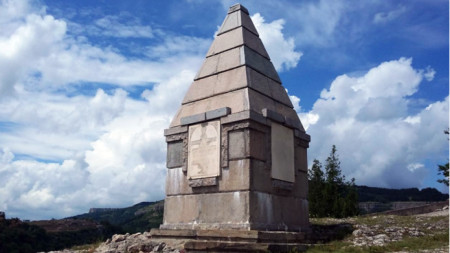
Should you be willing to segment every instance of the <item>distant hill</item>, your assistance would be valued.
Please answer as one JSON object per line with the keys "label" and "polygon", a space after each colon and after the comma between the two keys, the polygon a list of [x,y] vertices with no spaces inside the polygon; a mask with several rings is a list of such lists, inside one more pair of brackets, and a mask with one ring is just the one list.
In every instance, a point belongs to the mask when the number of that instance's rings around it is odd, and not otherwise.
{"label": "distant hill", "polygon": [[142,202],[132,206],[124,208],[91,208],[88,214],[87,213],[71,217],[73,219],[86,219],[101,222],[107,222],[115,226],[121,227],[124,232],[132,233],[148,231],[152,228],[158,228],[162,221],[163,217],[164,201],[163,200],[155,202]]}
{"label": "distant hill", "polygon": [[391,189],[374,187],[362,186],[357,186],[359,198],[359,202],[379,202],[384,203],[402,201],[419,201],[430,202],[443,201],[449,198],[449,194],[444,194],[440,192],[434,188],[425,188],[421,190],[416,188],[396,189]]}

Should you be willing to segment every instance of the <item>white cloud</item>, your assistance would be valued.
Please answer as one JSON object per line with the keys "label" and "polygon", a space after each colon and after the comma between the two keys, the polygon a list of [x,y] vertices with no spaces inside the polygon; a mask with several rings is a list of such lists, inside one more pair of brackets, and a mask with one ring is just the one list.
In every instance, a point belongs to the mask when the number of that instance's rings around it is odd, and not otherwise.
{"label": "white cloud", "polygon": [[403,14],[406,10],[407,9],[403,6],[388,12],[380,12],[376,13],[373,19],[373,23],[378,24],[382,24],[387,23],[397,18]]}
{"label": "white cloud", "polygon": [[[58,218],[86,212],[89,207],[100,206],[108,207],[130,205],[140,201],[158,200],[164,197],[165,167],[165,145],[163,129],[168,127],[171,119],[202,61],[207,41],[200,38],[167,36],[163,44],[157,44],[151,58],[130,59],[113,48],[100,48],[93,45],[86,38],[69,36],[66,23],[42,12],[32,11],[25,1],[23,6],[16,6],[11,2],[2,2],[0,13],[7,13],[9,18],[0,17],[1,22],[10,30],[0,30],[0,44],[5,50],[0,51],[0,209],[10,216],[18,216],[25,219]],[[83,95],[86,82],[108,83],[113,89],[99,89],[93,96]],[[137,98],[133,98],[121,87],[144,85],[153,84]],[[191,50],[193,44],[204,49]],[[151,37],[149,33],[138,35]]]}
{"label": "white cloud", "polygon": [[[97,35],[109,36],[113,37],[132,38],[150,38],[154,37],[153,31],[150,26],[144,26],[139,24],[139,22],[133,22],[129,21],[125,24],[121,21],[119,17],[115,16],[108,15],[99,19],[94,22],[97,27],[94,32],[98,32]],[[128,16],[128,20],[130,19]]]}
{"label": "white cloud", "polygon": [[308,156],[312,159],[316,158],[323,160],[327,157],[333,144],[337,145],[341,160],[344,174],[350,177],[355,177],[357,184],[366,184],[374,186],[398,188],[403,187],[420,187],[426,175],[437,173],[435,167],[427,168],[424,161],[432,161],[436,164],[448,156],[448,143],[441,130],[448,128],[449,113],[448,106],[448,97],[443,101],[434,102],[417,114],[408,113],[409,97],[417,91],[421,82],[425,79],[428,72],[412,68],[412,59],[400,58],[400,59],[382,63],[378,66],[371,69],[361,77],[339,76],[333,81],[329,89],[323,90],[320,98],[315,103],[311,111],[299,114],[303,122],[312,138]]}
{"label": "white cloud", "polygon": [[261,39],[267,50],[273,64],[278,71],[283,71],[295,68],[303,53],[301,52],[295,51],[295,44],[293,38],[285,38],[282,32],[285,21],[282,19],[275,20],[270,23],[266,23],[263,17],[259,13],[255,13],[251,18],[259,34]]}

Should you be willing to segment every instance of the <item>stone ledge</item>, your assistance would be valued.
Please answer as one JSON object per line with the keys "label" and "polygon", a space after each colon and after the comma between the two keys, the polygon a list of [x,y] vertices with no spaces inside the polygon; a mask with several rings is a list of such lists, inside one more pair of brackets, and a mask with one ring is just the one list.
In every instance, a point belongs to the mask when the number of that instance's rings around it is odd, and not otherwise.
{"label": "stone ledge", "polygon": [[176,127],[171,128],[167,129],[164,129],[164,136],[174,135],[175,134],[184,133],[188,131],[188,130],[187,126],[178,126]]}
{"label": "stone ledge", "polygon": [[278,122],[280,123],[284,123],[285,121],[285,117],[282,115],[278,113],[273,111],[266,108],[265,108],[263,109],[262,110],[262,115],[265,117]]}
{"label": "stone ledge", "polygon": [[297,232],[275,231],[248,230],[228,229],[216,229],[218,230],[206,229],[151,229],[150,233],[153,238],[190,238],[200,240],[230,241],[262,242],[277,243],[297,243],[304,242],[307,236],[307,232]]}
{"label": "stone ledge", "polygon": [[294,183],[290,182],[286,182],[281,180],[273,179],[272,180],[272,186],[277,189],[287,191],[292,191],[293,187],[294,187]]}
{"label": "stone ledge", "polygon": [[226,116],[231,113],[231,109],[228,107],[223,107],[221,108],[209,111],[206,112],[206,120],[208,120],[218,118],[225,116]]}
{"label": "stone ledge", "polygon": [[205,113],[201,113],[199,114],[195,114],[190,116],[182,117],[180,120],[180,124],[183,125],[187,125],[204,121],[206,120],[206,115]]}
{"label": "stone ledge", "polygon": [[248,111],[244,111],[236,113],[231,114],[221,119],[221,124],[226,124],[233,123],[238,121],[249,120],[247,119],[253,120],[264,125],[267,125],[267,121],[265,117],[263,117],[263,115],[251,110],[246,110]]}
{"label": "stone ledge", "polygon": [[217,177],[210,177],[208,178],[190,179],[189,180],[189,186],[192,187],[212,186],[218,185],[217,184]]}

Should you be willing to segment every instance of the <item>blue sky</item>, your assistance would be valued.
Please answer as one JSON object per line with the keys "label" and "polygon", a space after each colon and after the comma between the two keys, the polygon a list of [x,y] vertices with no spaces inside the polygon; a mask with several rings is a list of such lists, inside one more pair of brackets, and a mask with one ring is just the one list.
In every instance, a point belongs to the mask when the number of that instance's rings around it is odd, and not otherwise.
{"label": "blue sky", "polygon": [[[0,0],[0,210],[6,211],[7,216],[28,219],[60,218],[85,212],[91,207],[120,207],[164,198],[165,177],[165,143],[163,134],[200,66],[217,30],[234,1],[117,1],[66,1]],[[379,1],[375,0],[297,1],[275,1],[241,1],[248,9],[270,56],[307,131],[313,137],[308,152],[310,165],[313,158],[324,161],[334,143],[337,147],[343,172],[349,178],[354,177],[357,184],[393,188],[418,187],[435,187],[446,193],[448,188],[437,182],[437,164],[447,163],[449,151],[448,140],[442,131],[449,126],[449,1]]]}

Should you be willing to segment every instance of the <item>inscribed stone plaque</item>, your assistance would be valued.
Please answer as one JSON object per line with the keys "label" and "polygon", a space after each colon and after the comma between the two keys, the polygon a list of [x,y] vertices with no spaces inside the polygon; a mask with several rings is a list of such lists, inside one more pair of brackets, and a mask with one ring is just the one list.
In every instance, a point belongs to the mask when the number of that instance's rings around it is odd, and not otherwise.
{"label": "inscribed stone plaque", "polygon": [[271,136],[272,170],[272,178],[281,180],[289,182],[295,182],[294,159],[294,134],[292,129],[288,128],[276,123],[271,123]]}
{"label": "inscribed stone plaque", "polygon": [[201,178],[218,176],[220,173],[220,121],[217,120],[189,126],[188,155],[188,178],[191,179]]}

